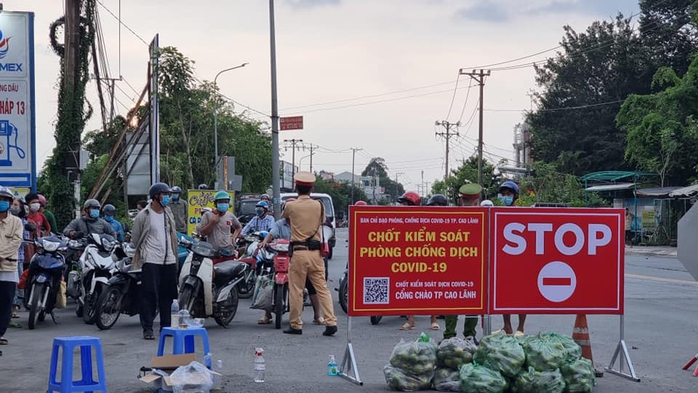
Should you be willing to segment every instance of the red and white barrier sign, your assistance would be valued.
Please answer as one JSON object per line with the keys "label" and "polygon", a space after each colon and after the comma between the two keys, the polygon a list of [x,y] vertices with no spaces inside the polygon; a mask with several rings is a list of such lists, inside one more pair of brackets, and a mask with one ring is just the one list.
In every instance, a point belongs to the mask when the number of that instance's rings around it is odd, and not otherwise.
{"label": "red and white barrier sign", "polygon": [[490,278],[490,314],[532,313],[537,314],[623,314],[624,242],[624,211],[620,209],[552,208],[492,208],[490,221],[491,225]]}
{"label": "red and white barrier sign", "polygon": [[475,208],[367,206],[350,206],[349,246],[349,296],[348,313],[353,316],[459,314],[483,314],[486,309],[486,248],[487,208]]}

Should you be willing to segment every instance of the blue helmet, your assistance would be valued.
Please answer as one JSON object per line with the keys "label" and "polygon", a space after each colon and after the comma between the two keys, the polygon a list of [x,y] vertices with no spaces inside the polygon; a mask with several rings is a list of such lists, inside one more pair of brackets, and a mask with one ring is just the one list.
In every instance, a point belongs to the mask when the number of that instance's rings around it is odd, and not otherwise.
{"label": "blue helmet", "polygon": [[254,206],[257,207],[261,207],[265,209],[265,210],[269,210],[268,203],[265,201],[260,201]]}
{"label": "blue helmet", "polygon": [[511,181],[506,181],[500,185],[499,189],[500,193],[503,189],[508,189],[512,191],[517,197],[519,194],[519,187],[515,182]]}

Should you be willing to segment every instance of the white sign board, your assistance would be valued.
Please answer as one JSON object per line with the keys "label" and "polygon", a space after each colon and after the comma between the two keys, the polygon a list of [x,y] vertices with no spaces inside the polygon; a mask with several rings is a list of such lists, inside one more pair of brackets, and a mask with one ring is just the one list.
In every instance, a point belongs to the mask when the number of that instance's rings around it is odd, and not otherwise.
{"label": "white sign board", "polygon": [[0,184],[12,187],[36,187],[35,137],[34,86],[34,46],[33,27],[34,13],[2,11],[0,15]]}

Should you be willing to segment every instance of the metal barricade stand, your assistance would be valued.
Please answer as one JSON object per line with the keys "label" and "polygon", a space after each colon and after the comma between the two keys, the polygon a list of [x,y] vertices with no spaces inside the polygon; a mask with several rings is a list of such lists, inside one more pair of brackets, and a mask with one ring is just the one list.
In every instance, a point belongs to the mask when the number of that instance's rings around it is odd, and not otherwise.
{"label": "metal barricade stand", "polygon": [[347,380],[358,385],[362,386],[363,382],[360,377],[356,361],[356,358],[353,347],[351,333],[351,321],[352,317],[347,314],[347,345],[343,359],[338,369],[338,375]]}
{"label": "metal barricade stand", "polygon": [[[620,339],[610,363],[608,367],[604,369],[609,373],[637,382],[640,382],[640,378],[637,377],[625,340],[624,334],[625,332],[625,328],[624,315],[620,315]],[[619,363],[619,369],[617,370],[613,367],[618,359]],[[628,365],[629,373],[624,371],[624,365]]]}

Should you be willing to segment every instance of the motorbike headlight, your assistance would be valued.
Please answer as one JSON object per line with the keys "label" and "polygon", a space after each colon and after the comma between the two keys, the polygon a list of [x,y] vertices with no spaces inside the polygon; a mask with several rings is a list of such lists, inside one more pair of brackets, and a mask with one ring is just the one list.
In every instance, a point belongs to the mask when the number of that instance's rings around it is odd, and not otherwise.
{"label": "motorbike headlight", "polygon": [[112,252],[116,244],[116,242],[108,240],[109,239],[103,238],[102,239],[102,245],[106,252]]}
{"label": "motorbike headlight", "polygon": [[43,244],[44,251],[53,252],[57,251],[60,245],[60,242],[56,242],[44,241]]}

